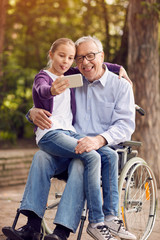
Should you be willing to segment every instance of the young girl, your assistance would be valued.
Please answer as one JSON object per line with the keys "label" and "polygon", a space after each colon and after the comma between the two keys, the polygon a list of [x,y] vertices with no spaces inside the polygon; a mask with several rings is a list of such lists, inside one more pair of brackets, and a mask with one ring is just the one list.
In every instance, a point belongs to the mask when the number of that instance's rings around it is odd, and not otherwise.
{"label": "young girl", "polygon": [[[75,104],[73,94],[73,90],[68,88],[60,94],[56,96],[56,92],[54,87],[54,83],[56,79],[60,79],[63,74],[70,68],[74,60],[75,54],[76,52],[74,43],[70,39],[64,38],[60,38],[53,43],[49,52],[49,59],[48,68],[45,70],[41,70],[35,77],[33,88],[33,98],[35,107],[42,108],[50,112],[53,115],[49,118],[52,122],[52,127],[49,129],[43,129],[37,128],[36,133],[36,141],[40,149],[52,155],[61,157],[64,164],[70,158],[80,158],[83,162],[85,167],[84,174],[85,192],[88,206],[89,210],[89,215],[92,223],[102,225],[104,221],[104,217],[102,207],[102,203],[100,187],[101,156],[98,152],[94,150],[80,154],[75,154],[75,148],[77,145],[77,140],[83,137],[82,135],[78,134],[72,124],[73,118],[73,113],[75,113]],[[95,185],[95,179],[93,184],[92,176],[97,176]],[[92,190],[92,194],[89,194],[90,190]],[[108,230],[105,234],[108,236]]]}

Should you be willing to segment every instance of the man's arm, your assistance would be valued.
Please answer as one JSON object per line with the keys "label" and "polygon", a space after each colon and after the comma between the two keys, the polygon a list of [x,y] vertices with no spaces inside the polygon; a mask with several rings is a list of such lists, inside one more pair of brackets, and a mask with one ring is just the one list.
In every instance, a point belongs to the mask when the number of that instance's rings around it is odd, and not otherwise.
{"label": "man's arm", "polygon": [[131,136],[135,129],[135,106],[133,92],[132,88],[130,84],[123,82],[125,83],[121,85],[121,88],[119,92],[117,101],[114,112],[113,111],[111,122],[112,123],[108,129],[104,132],[94,137],[85,137],[79,140],[78,139],[78,144],[76,148],[76,153],[82,153],[86,151],[96,150],[105,145],[116,145],[120,143],[125,141],[130,140]]}
{"label": "man's arm", "polygon": [[99,135],[98,135],[94,137],[85,136],[87,137],[82,138],[77,141],[78,143],[78,144],[75,149],[75,151],[77,154],[81,154],[86,151],[86,152],[90,152],[92,150],[97,150],[102,147],[102,146],[107,145],[107,141],[103,136]]}
{"label": "man's arm", "polygon": [[131,85],[126,82],[126,83],[121,85],[115,108],[115,110],[112,115],[111,124],[107,131],[104,131],[106,132],[99,134],[102,136],[108,141],[108,145],[116,145],[120,143],[131,139],[131,135],[132,135],[135,129],[135,106],[133,90],[131,86]]}
{"label": "man's arm", "polygon": [[49,118],[52,114],[48,111],[43,109],[32,107],[26,115],[26,117],[30,122],[34,123],[34,124],[42,129],[48,128],[47,129],[51,128],[52,124],[51,120]]}
{"label": "man's arm", "polygon": [[[75,147],[75,151],[78,155],[79,152],[80,154],[84,152],[84,151],[89,152],[94,149],[95,150],[96,150],[103,146],[107,144],[107,140],[102,136],[100,135],[98,135],[94,137],[89,137],[87,136],[78,140],[78,144],[76,148]],[[51,125],[52,123],[48,117],[51,116],[51,113],[45,110],[37,108],[31,108],[27,114],[26,116],[29,121],[33,123],[42,129],[48,128],[47,129],[51,128]]]}

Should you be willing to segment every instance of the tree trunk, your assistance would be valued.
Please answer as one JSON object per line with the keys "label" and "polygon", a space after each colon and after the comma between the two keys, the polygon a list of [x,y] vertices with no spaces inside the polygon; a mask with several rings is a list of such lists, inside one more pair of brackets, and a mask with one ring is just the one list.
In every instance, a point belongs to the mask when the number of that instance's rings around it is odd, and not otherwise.
{"label": "tree trunk", "polygon": [[5,26],[6,18],[6,14],[7,0],[0,0],[0,80],[3,74],[2,67],[2,57],[4,42]]}
{"label": "tree trunk", "polygon": [[110,50],[109,52],[110,48],[110,41],[109,26],[109,21],[108,12],[108,8],[107,4],[105,0],[101,0],[103,1],[100,1],[101,6],[104,20],[105,24],[105,33],[106,37],[105,44],[106,42],[105,47],[105,48],[104,52],[105,50],[105,55],[107,58],[108,60],[110,57]]}
{"label": "tree trunk", "polygon": [[160,188],[159,174],[160,176],[160,156],[159,152],[160,144],[160,104],[159,81],[159,61],[158,38],[158,15],[155,6],[156,0],[130,0],[128,19],[129,27],[129,37],[128,60],[128,71],[131,78],[133,80],[135,93],[135,100],[138,105],[145,109],[146,113],[144,117],[137,115],[136,120],[136,130],[133,139],[140,141],[144,144],[143,145],[140,150],[140,156],[146,160],[154,172],[159,186]]}
{"label": "tree trunk", "polygon": [[128,8],[127,6],[125,20],[123,30],[123,34],[121,40],[121,45],[118,52],[116,54],[113,60],[113,63],[117,63],[121,65],[127,70],[128,63],[127,59],[128,55]]}

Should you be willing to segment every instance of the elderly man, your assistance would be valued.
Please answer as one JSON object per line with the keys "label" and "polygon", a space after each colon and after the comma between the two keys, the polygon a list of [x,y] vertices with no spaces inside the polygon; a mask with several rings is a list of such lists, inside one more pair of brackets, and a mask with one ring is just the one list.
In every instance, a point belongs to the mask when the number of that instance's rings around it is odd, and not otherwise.
{"label": "elderly man", "polygon": [[[98,39],[90,37],[81,37],[76,43],[77,51],[76,58],[77,67],[84,77],[84,85],[75,90],[76,106],[75,127],[78,132],[88,136],[79,140],[75,152],[82,153],[85,151],[97,150],[106,145],[111,146],[130,139],[135,127],[135,112],[133,92],[131,85],[125,79],[118,79],[118,76],[110,72],[104,64],[103,66],[104,56],[101,42]],[[71,231],[75,232],[78,226],[84,202],[83,165],[81,161],[77,160],[73,160],[69,167],[69,176],[66,187],[59,206],[55,220],[56,227],[53,233],[45,236],[45,240],[67,240]],[[93,224],[88,226],[87,231],[92,237],[98,240],[103,239],[114,239],[108,230],[108,228],[116,235],[121,238],[130,239],[136,239],[134,235],[125,230],[118,218],[118,163],[117,159],[111,154],[108,158],[108,164],[104,164],[102,156],[102,176],[103,198],[104,202],[103,206],[103,210],[105,217],[105,223],[108,227],[104,225],[100,227]],[[49,179],[55,174],[54,167],[55,159],[47,154],[39,151],[39,156],[35,158],[39,160],[39,168],[35,170],[36,163],[33,162],[21,207],[22,212],[25,214],[25,209],[31,210],[31,214],[27,215],[30,223],[37,225],[40,223],[41,215],[33,214],[33,206],[33,202],[27,203],[27,195],[31,194],[30,186],[36,177],[45,173],[46,180],[45,189],[41,189],[40,193],[45,192],[43,198],[47,198],[50,185]],[[43,127],[50,127],[50,122],[47,117],[51,114],[43,110],[33,109],[31,112],[31,118],[35,124],[41,127],[43,121]],[[16,231],[17,236],[21,236],[13,239],[28,239],[23,235],[27,234],[25,228]],[[55,87],[57,94],[62,92],[66,87],[65,83],[56,83]],[[64,171],[63,166],[59,166],[57,173]],[[35,238],[36,234],[32,234],[34,240],[41,237]],[[72,201],[72,205],[67,206],[70,201]],[[37,205],[37,201],[34,204]],[[12,230],[8,230],[10,233]]]}
{"label": "elderly man", "polygon": [[[117,76],[109,71],[103,64],[104,59],[104,55],[101,43],[97,39],[90,37],[83,37],[75,42],[77,48],[76,57],[76,63],[79,70],[84,77],[84,84],[82,88],[77,88],[75,92],[76,102],[76,116],[74,125],[77,131],[88,136],[79,141],[75,150],[78,154],[87,151],[96,150],[105,145],[112,146],[130,139],[135,127],[135,114],[134,99],[131,85],[124,79],[119,80]],[[125,230],[117,216],[118,216],[118,171],[117,162],[113,162],[112,159],[108,159],[108,164],[106,167],[103,163],[103,157],[102,159],[102,176],[103,198],[103,209],[105,217],[105,224],[109,227],[111,232],[121,238],[130,239],[136,239],[134,235]],[[80,189],[83,188],[82,178],[77,179],[77,173],[82,165],[80,161],[75,160],[73,164],[66,188],[58,209],[54,223],[58,224],[53,234],[44,238],[47,240],[56,239],[56,234],[63,237],[59,239],[66,239],[67,235],[62,230],[62,236],[57,230],[60,224],[70,229],[74,229],[74,226],[77,221],[78,214],[74,210],[80,206],[84,199],[76,192],[77,187],[81,193]],[[100,239],[96,233],[96,226],[93,230],[92,226],[88,226],[87,231],[93,238]],[[73,210],[67,207],[64,201],[68,202],[72,201],[73,205]],[[69,192],[76,193],[71,196]]]}

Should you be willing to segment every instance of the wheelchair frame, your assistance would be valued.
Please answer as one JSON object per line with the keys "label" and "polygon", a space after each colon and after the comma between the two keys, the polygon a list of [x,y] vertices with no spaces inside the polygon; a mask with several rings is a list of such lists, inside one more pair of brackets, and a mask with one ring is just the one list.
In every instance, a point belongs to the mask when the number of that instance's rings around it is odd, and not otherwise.
{"label": "wheelchair frame", "polygon": [[[157,190],[156,181],[153,173],[151,169],[145,161],[141,158],[137,157],[138,151],[132,148],[141,146],[141,142],[133,141],[128,141],[123,143],[119,144],[119,148],[116,150],[119,155],[119,181],[118,179],[119,187],[119,217],[123,222],[126,229],[136,235],[137,239],[142,240],[146,240],[151,233],[155,222],[156,217],[157,195]],[[42,233],[46,234],[53,233],[49,226],[48,228],[47,221],[48,214],[52,209],[51,219],[48,220],[53,222],[53,216],[56,212],[56,210],[60,200],[59,197],[61,197],[61,193],[55,193],[55,199],[57,199],[47,206],[45,215],[42,224]],[[84,208],[82,213],[81,220],[78,233],[77,240],[81,239],[86,218],[87,214],[87,203],[85,202]]]}

